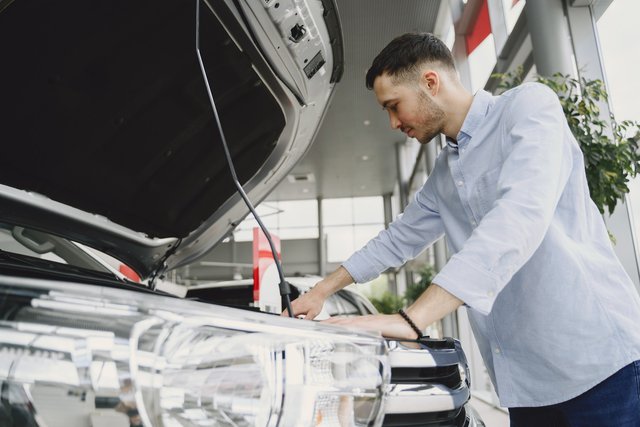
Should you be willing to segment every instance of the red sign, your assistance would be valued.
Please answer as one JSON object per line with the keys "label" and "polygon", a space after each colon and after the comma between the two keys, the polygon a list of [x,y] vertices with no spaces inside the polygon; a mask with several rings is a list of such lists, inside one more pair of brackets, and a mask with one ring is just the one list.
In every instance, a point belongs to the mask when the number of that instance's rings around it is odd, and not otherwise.
{"label": "red sign", "polygon": [[[253,228],[253,277],[254,281],[253,292],[254,305],[263,311],[275,313],[280,313],[282,309],[279,287],[280,279],[272,252],[268,241],[265,235],[259,227]],[[280,249],[280,239],[272,234],[270,234],[277,252],[278,259],[281,260]]]}
{"label": "red sign", "polygon": [[491,27],[489,14],[487,0],[481,0],[481,4],[478,12],[472,25],[469,33],[465,35],[466,49],[467,55],[471,54],[489,35],[491,32]]}

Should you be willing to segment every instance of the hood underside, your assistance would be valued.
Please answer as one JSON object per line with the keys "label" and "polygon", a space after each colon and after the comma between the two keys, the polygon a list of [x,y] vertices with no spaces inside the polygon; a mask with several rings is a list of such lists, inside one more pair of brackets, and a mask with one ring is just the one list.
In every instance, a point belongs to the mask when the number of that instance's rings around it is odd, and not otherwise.
{"label": "hood underside", "polygon": [[[0,71],[3,126],[3,154],[0,158],[0,182],[11,187],[40,193],[61,203],[104,216],[114,222],[152,237],[185,237],[235,192],[230,176],[196,53],[196,3],[192,1],[127,1],[91,2],[76,0],[57,2],[18,0],[9,5],[0,15],[3,66]],[[211,87],[241,182],[254,175],[271,152],[284,125],[283,113],[242,53],[206,7],[200,17],[200,49]],[[251,116],[247,109],[251,105],[263,114]]]}
{"label": "hood underside", "polygon": [[[175,250],[175,244],[220,216],[221,206],[228,210],[236,191],[225,158],[219,130],[206,89],[210,87],[240,182],[245,185],[268,164],[283,164],[273,156],[291,148],[289,141],[276,150],[285,128],[291,128],[291,96],[286,100],[273,88],[274,74],[265,75],[265,65],[257,66],[254,59],[229,32],[229,28],[244,28],[220,0],[213,8],[203,2],[176,0],[103,2],[68,0],[53,3],[33,0],[17,0],[0,5],[0,105],[2,152],[0,164],[0,218],[83,242],[122,259],[144,276],[151,274],[169,249]],[[74,224],[74,211],[112,223],[112,231],[101,233],[106,228],[86,219]],[[35,193],[39,203],[24,200]],[[198,45],[204,71],[199,64]],[[227,15],[213,12],[223,8]],[[230,17],[236,22],[222,22]]]}

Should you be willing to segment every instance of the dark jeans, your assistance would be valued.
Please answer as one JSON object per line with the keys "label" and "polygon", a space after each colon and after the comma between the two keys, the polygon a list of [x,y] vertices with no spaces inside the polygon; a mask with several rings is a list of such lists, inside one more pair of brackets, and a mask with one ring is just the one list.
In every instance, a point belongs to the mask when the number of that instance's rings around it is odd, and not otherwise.
{"label": "dark jeans", "polygon": [[509,408],[511,427],[640,427],[640,360],[626,366],[604,381],[581,395],[568,401],[550,406],[526,408]]}

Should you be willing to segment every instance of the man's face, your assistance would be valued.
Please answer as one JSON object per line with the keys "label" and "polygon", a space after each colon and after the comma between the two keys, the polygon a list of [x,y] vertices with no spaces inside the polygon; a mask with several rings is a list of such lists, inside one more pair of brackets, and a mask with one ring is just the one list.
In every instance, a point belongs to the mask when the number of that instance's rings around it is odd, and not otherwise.
{"label": "man's face", "polygon": [[421,143],[425,144],[442,132],[444,125],[444,112],[425,90],[417,84],[405,83],[394,84],[393,80],[385,73],[374,80],[374,91],[378,101],[389,114],[391,128],[400,130],[410,137],[415,138]]}

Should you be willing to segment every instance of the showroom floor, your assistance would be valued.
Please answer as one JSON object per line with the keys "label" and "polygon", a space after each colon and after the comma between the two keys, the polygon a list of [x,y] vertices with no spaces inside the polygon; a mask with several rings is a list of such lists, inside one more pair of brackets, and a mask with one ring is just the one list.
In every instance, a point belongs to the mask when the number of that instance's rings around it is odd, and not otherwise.
{"label": "showroom floor", "polygon": [[509,427],[509,418],[507,413],[503,410],[498,409],[493,406],[486,403],[484,401],[474,397],[472,397],[471,402],[473,408],[477,410],[487,427]]}

